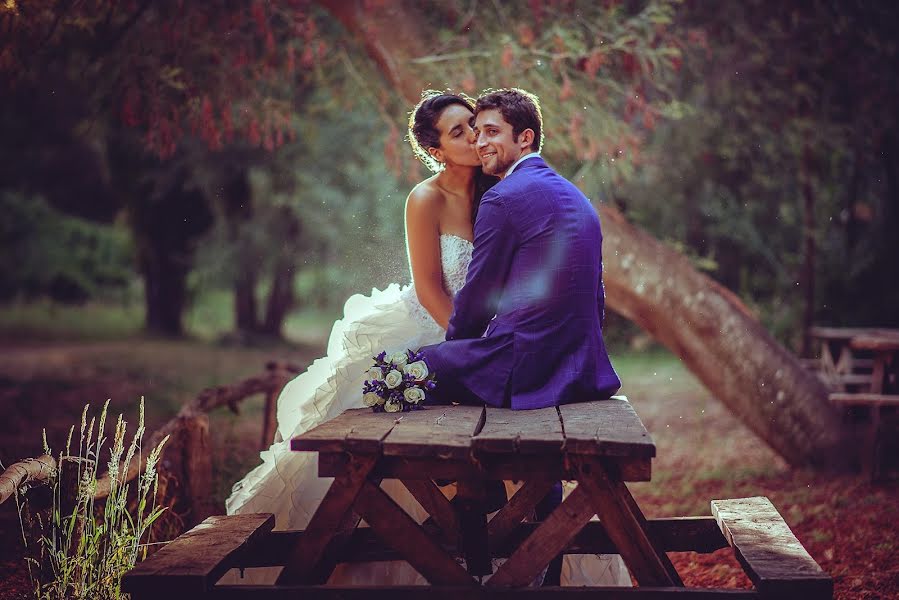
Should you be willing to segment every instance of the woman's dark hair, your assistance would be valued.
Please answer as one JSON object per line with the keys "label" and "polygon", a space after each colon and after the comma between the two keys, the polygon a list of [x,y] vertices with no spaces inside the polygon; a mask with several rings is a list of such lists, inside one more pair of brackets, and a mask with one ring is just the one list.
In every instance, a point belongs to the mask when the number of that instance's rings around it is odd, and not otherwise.
{"label": "woman's dark hair", "polygon": [[449,106],[456,104],[460,105],[474,112],[474,102],[466,96],[431,90],[427,90],[422,93],[422,98],[412,111],[409,118],[407,138],[415,155],[432,171],[436,173],[439,169],[439,165],[429,153],[427,148],[434,147],[440,147],[440,133],[437,127],[437,123],[443,111]]}

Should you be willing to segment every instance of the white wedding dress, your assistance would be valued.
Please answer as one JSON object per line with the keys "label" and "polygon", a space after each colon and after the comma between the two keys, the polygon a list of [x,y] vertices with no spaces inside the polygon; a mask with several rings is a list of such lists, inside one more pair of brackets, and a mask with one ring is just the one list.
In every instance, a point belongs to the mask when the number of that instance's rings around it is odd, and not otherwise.
{"label": "white wedding dress", "polygon": [[[271,512],[276,516],[275,530],[300,530],[305,529],[333,479],[317,477],[317,454],[289,450],[290,439],[340,414],[347,409],[361,407],[361,388],[373,356],[383,350],[391,352],[442,342],[445,333],[418,301],[413,285],[392,284],[383,290],[373,289],[371,295],[353,295],[345,304],[344,317],[334,323],[325,356],[313,362],[309,368],[286,385],[279,398],[277,407],[278,441],[261,453],[262,463],[235,484],[226,503],[227,514]],[[566,555],[562,572],[562,585],[631,585],[627,570],[618,555]],[[340,564],[329,581],[346,585],[374,583],[396,585],[427,584],[426,580],[404,561]],[[454,295],[464,285],[473,243],[459,236],[444,234],[440,236],[441,260],[445,290]],[[419,523],[428,517],[424,510],[398,480],[384,480],[381,487]],[[280,569],[247,569],[247,576],[239,583],[271,583]],[[227,580],[235,584],[233,573]]]}

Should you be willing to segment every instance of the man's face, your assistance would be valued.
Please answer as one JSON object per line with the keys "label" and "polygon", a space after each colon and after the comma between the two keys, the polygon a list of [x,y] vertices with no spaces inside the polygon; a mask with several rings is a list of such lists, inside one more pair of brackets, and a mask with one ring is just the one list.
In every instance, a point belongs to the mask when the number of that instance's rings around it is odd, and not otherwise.
{"label": "man's face", "polygon": [[529,151],[530,141],[526,133],[531,130],[526,130],[519,135],[517,141],[513,135],[512,125],[504,120],[501,113],[498,109],[488,109],[477,113],[475,120],[475,132],[477,136],[476,146],[483,170],[487,174],[502,177],[511,165]]}

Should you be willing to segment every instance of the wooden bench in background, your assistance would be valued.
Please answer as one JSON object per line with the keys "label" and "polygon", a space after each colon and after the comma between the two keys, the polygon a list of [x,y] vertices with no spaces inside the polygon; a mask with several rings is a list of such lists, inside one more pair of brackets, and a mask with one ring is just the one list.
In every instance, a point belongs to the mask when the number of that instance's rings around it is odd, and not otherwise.
{"label": "wooden bench in background", "polygon": [[812,327],[810,334],[820,341],[820,359],[804,359],[804,364],[813,369],[831,390],[829,401],[842,409],[844,421],[857,439],[858,459],[860,465],[873,481],[881,479],[889,467],[890,458],[894,461],[899,447],[899,421],[897,414],[899,407],[899,330],[880,328],[854,328]]}

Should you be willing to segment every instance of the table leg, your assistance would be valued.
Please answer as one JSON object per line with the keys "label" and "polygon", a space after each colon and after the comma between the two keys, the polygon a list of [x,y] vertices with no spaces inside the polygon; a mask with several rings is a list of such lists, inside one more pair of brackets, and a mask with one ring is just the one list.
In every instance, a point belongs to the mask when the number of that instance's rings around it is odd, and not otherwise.
{"label": "table leg", "polygon": [[434,482],[430,480],[415,480],[403,479],[402,482],[412,495],[421,505],[439,527],[444,540],[455,546],[459,546],[459,521],[455,510],[450,502]]}
{"label": "table leg", "polygon": [[549,516],[512,554],[506,562],[501,566],[486,584],[490,587],[519,587],[529,585],[549,563],[590,520],[595,513],[588,492],[579,486]]}
{"label": "table leg", "polygon": [[285,566],[277,580],[278,584],[297,584],[304,583],[315,574],[328,546],[335,534],[347,526],[347,520],[352,514],[352,506],[379,457],[375,455],[359,455],[349,458],[346,471],[335,479],[312,518],[303,535],[291,551]]}
{"label": "table leg", "polygon": [[468,573],[420,528],[418,524],[391,498],[383,490],[366,480],[354,506],[381,540],[395,549],[414,568],[432,584],[443,585],[477,585],[474,580]]}
{"label": "table leg", "polygon": [[593,507],[610,538],[615,544],[626,564],[641,586],[677,586],[680,578],[673,578],[668,568],[670,564],[665,553],[656,549],[646,534],[645,520],[640,512],[623,482],[610,476],[604,464],[599,458],[571,457],[572,466],[579,472],[578,489],[583,488],[587,491]]}
{"label": "table leg", "polygon": [[516,492],[508,502],[488,523],[488,533],[491,547],[495,547],[500,545],[510,533],[514,531],[522,521],[535,507],[554,485],[554,480],[529,480]]}

